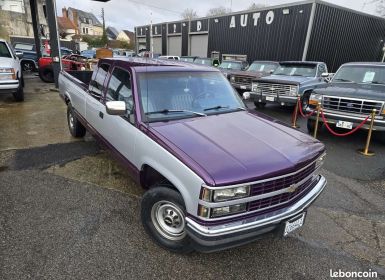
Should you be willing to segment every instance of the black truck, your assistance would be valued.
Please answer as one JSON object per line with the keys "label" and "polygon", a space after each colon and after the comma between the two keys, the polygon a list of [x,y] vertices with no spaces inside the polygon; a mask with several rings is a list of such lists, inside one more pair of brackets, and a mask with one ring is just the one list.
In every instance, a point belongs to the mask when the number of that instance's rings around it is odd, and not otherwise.
{"label": "black truck", "polygon": [[[317,86],[312,92],[309,98],[309,103],[306,110],[308,112],[315,109],[317,103],[322,104],[323,112],[328,124],[333,126],[350,130],[358,126],[375,108],[375,114],[374,129],[380,131],[385,131],[385,110],[384,106],[385,100],[385,63],[361,62],[355,63],[347,63],[342,65],[332,78],[329,83]],[[308,121],[307,127],[310,132],[314,130],[315,126],[315,118],[314,115]],[[369,121],[362,128],[368,129]],[[320,118],[320,125],[324,124]]]}

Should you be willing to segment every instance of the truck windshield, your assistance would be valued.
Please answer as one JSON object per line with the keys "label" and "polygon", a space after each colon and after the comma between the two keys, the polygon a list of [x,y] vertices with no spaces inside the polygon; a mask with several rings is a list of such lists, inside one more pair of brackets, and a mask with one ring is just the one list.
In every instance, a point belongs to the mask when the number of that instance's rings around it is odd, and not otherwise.
{"label": "truck windshield", "polygon": [[0,42],[0,57],[12,58],[12,56],[7,46],[4,42]]}
{"label": "truck windshield", "polygon": [[280,65],[274,73],[274,75],[299,76],[310,77],[315,77],[317,65],[315,64],[280,64]]}
{"label": "truck windshield", "polygon": [[211,59],[206,59],[198,58],[194,60],[194,63],[197,64],[209,66],[212,66],[212,62]]}
{"label": "truck windshield", "polygon": [[173,120],[177,119],[207,116],[205,115],[227,113],[245,109],[242,101],[230,84],[220,72],[153,72],[139,74],[139,94],[141,103],[143,119],[149,122]]}
{"label": "truck windshield", "polygon": [[223,61],[219,66],[220,69],[224,69],[241,70],[242,68],[242,63],[238,62],[230,61]]}
{"label": "truck windshield", "polygon": [[254,62],[248,67],[247,71],[256,72],[270,72],[275,71],[276,67],[277,69],[277,64],[272,63]]}
{"label": "truck windshield", "polygon": [[361,65],[363,66],[355,65],[349,66],[342,66],[333,77],[332,82],[343,82],[358,83],[381,84],[385,84],[385,67],[369,65]]}

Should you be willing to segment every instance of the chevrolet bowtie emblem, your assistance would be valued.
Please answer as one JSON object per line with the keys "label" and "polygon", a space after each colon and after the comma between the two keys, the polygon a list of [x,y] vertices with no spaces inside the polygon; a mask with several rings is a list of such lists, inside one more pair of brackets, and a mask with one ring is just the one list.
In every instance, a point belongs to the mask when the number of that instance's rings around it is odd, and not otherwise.
{"label": "chevrolet bowtie emblem", "polygon": [[298,187],[297,185],[293,184],[291,185],[287,188],[287,192],[291,193],[295,192]]}

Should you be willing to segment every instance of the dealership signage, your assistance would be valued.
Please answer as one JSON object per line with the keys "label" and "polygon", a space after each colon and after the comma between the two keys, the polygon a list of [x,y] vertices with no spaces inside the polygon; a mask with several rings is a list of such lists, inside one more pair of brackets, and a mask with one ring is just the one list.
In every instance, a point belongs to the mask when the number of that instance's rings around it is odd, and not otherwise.
{"label": "dealership signage", "polygon": [[[261,20],[261,15],[260,11],[252,14],[241,14],[238,22],[236,19],[236,16],[233,15],[231,18],[229,28],[233,28],[237,27],[238,23],[241,27],[247,27],[249,23],[251,23],[255,26],[259,25]],[[273,23],[274,19],[274,11],[268,11],[265,16],[263,20],[265,21],[265,23],[269,25]]]}

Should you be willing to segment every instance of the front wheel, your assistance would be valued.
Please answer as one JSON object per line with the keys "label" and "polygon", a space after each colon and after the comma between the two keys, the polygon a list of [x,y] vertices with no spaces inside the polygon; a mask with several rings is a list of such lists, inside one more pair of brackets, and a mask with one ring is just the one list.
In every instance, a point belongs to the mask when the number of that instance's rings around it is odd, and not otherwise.
{"label": "front wheel", "polygon": [[265,108],[266,104],[267,103],[263,102],[254,101],[254,104],[256,108],[260,108],[261,109]]}
{"label": "front wheel", "polygon": [[141,219],[145,230],[158,245],[171,251],[179,253],[187,253],[193,251],[191,244],[191,241],[186,231],[186,223],[185,218],[186,212],[182,196],[170,186],[156,185],[144,194],[141,204]]}
{"label": "front wheel", "polygon": [[24,61],[21,63],[22,69],[22,71],[27,72],[31,72],[35,71],[35,66],[33,62],[28,61]]}
{"label": "front wheel", "polygon": [[13,95],[14,99],[18,102],[20,102],[24,101],[24,92],[22,82],[20,79],[20,84],[16,92],[13,93]]}

